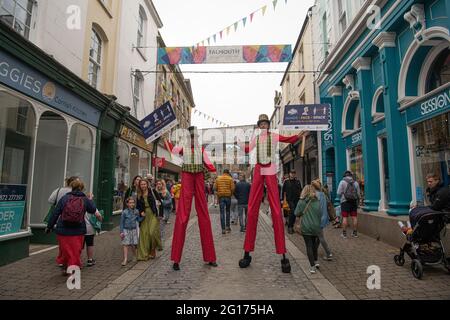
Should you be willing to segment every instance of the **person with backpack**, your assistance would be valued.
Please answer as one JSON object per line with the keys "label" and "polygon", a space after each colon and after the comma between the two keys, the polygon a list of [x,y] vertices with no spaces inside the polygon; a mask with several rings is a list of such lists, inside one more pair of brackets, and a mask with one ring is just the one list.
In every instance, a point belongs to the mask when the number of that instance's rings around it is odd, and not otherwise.
{"label": "person with backpack", "polygon": [[345,239],[347,239],[347,234],[348,218],[351,216],[353,224],[353,231],[352,236],[357,239],[358,233],[357,229],[358,225],[358,205],[360,197],[360,188],[358,182],[354,181],[353,174],[351,171],[345,171],[343,180],[340,183],[338,187],[337,194],[340,198],[341,206],[341,214],[343,219],[342,224],[343,231],[342,236]]}
{"label": "person with backpack", "polygon": [[92,199],[92,195],[86,196],[83,192],[85,187],[83,182],[79,179],[75,179],[70,185],[72,191],[64,196],[58,203],[53,213],[50,218],[45,231],[47,235],[56,227],[55,232],[56,232],[60,250],[60,254],[57,259],[57,263],[65,268],[64,273],[67,276],[66,268],[74,266],[82,267],[81,260],[81,255],[83,247],[85,235],[87,231],[86,227],[85,216],[86,212],[95,214],[97,209]]}
{"label": "person with backpack", "polygon": [[[87,231],[85,235],[84,244],[86,248],[87,259],[87,267],[93,267],[96,263],[94,256],[94,241],[96,233],[102,231],[96,228],[96,223],[93,222],[96,221],[102,222],[103,218],[98,209],[95,213],[96,214],[86,213],[85,216],[86,229]],[[93,199],[93,196],[89,194],[90,199]]]}

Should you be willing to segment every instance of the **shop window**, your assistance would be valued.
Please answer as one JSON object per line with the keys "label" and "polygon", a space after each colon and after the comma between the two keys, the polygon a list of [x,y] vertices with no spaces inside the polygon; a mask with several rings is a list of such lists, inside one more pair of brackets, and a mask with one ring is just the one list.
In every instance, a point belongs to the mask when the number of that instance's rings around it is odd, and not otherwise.
{"label": "shop window", "polygon": [[39,225],[43,223],[43,220],[48,211],[49,206],[48,199],[51,193],[56,189],[63,186],[65,177],[66,150],[68,133],[67,124],[64,118],[52,112],[45,112],[41,117],[39,123],[39,127],[36,140],[36,148],[34,168],[32,203],[31,220],[31,224]]}
{"label": "shop window", "polygon": [[133,147],[131,150],[130,157],[130,178],[132,178],[140,174],[139,172],[140,160],[139,150],[137,148]]}
{"label": "shop window", "polygon": [[353,172],[355,180],[357,181],[360,187],[361,191],[361,205],[365,204],[364,203],[364,181],[365,183],[364,174],[364,169],[363,154],[362,145],[358,145],[358,146],[352,148],[348,150],[349,161],[350,169]]}
{"label": "shop window", "polygon": [[116,211],[122,210],[124,201],[125,193],[129,186],[130,177],[129,168],[129,162],[130,152],[128,147],[126,143],[119,141],[118,143],[117,150],[115,170],[115,186],[114,199],[113,210]]}
{"label": "shop window", "polygon": [[425,121],[412,127],[411,129],[415,153],[414,169],[415,173],[417,192],[417,201],[425,201],[425,191],[427,187],[426,180],[427,174],[432,173],[437,174],[446,185],[450,185],[450,112]]}
{"label": "shop window", "polygon": [[30,0],[2,0],[0,3],[0,20],[5,23],[11,27],[17,32],[23,36],[28,39],[30,32],[32,15],[33,5],[34,1]]}
{"label": "shop window", "polygon": [[141,152],[141,155],[139,165],[139,172],[142,177],[146,177],[151,171],[151,157],[149,153],[145,152]]}
{"label": "shop window", "polygon": [[438,56],[432,66],[427,79],[426,89],[426,93],[430,92],[450,82],[450,49],[447,48]]}
{"label": "shop window", "polygon": [[[32,107],[29,103],[4,92],[0,92],[0,172],[0,184],[28,184],[29,177],[32,147],[32,142],[34,137],[35,121],[35,115]],[[19,113],[28,115],[20,121],[20,132],[17,127],[17,121]]]}
{"label": "shop window", "polygon": [[75,176],[79,177],[85,184],[87,191],[90,191],[92,166],[93,138],[90,130],[82,124],[76,124],[71,127],[69,145],[67,170],[66,177]]}

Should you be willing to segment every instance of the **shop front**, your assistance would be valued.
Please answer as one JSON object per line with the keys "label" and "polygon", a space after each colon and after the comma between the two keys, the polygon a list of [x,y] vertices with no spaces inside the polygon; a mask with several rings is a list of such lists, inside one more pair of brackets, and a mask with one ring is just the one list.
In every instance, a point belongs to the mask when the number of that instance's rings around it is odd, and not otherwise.
{"label": "shop front", "polygon": [[119,215],[123,209],[124,205],[126,191],[130,188],[135,177],[140,176],[146,178],[148,174],[152,173],[153,144],[148,145],[141,133],[126,126],[122,126],[120,130],[120,138],[117,143],[117,149],[115,161],[114,178],[113,214],[114,215]]}
{"label": "shop front", "polygon": [[358,131],[349,136],[345,140],[347,145],[347,149],[346,153],[347,157],[347,167],[353,174],[354,179],[360,187],[361,196],[360,203],[361,208],[364,204],[365,198],[365,185],[364,162],[363,153],[362,136],[362,132]]}
{"label": "shop front", "polygon": [[[96,143],[96,129],[99,122],[101,111],[68,88],[57,83],[21,60],[0,48],[0,199],[0,265],[28,255],[28,244],[30,240],[36,242],[54,242],[51,236],[42,236],[45,225],[43,221],[49,209],[48,198],[53,191],[63,186],[65,178],[69,176],[78,176],[84,181],[88,192],[93,190],[94,159]],[[14,241],[14,246],[8,246]]]}
{"label": "shop front", "polygon": [[435,90],[406,109],[406,116],[408,120],[408,132],[410,148],[411,174],[413,178],[412,193],[414,202],[421,204],[430,205],[426,196],[426,191],[427,187],[426,178],[428,174],[433,174],[438,176],[445,185],[450,185],[450,84],[448,83],[441,88]]}

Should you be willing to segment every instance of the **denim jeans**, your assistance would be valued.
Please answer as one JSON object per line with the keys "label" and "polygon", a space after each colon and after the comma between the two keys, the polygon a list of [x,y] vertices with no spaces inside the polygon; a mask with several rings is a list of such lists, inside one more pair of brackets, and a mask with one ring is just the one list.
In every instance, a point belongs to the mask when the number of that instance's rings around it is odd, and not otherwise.
{"label": "denim jeans", "polygon": [[223,197],[221,198],[220,199],[220,208],[221,224],[222,230],[226,230],[226,228],[230,228],[231,203],[231,198],[229,197]]}
{"label": "denim jeans", "polygon": [[238,220],[238,201],[235,199],[231,199],[231,220],[235,222],[239,221]]}
{"label": "denim jeans", "polygon": [[[247,225],[248,209],[248,205],[238,205],[239,219],[239,224],[240,222],[241,229],[245,229]],[[244,219],[244,215],[245,213],[245,217]]]}

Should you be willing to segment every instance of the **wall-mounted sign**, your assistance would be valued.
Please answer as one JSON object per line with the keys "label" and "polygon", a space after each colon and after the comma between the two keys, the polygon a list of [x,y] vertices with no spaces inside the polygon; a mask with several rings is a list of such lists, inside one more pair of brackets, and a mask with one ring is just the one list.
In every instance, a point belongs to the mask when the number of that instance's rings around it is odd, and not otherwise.
{"label": "wall-mounted sign", "polygon": [[247,46],[228,46],[206,47],[186,47],[158,48],[158,64],[205,64],[238,63],[253,63],[288,62],[292,61],[292,49],[291,45],[251,45]]}
{"label": "wall-mounted sign", "polygon": [[328,104],[315,104],[311,105],[289,105],[285,107],[284,117],[282,126],[284,130],[292,130],[315,131],[325,131],[329,129],[330,114],[330,110],[331,106]]}
{"label": "wall-mounted sign", "polygon": [[165,158],[154,158],[153,161],[153,166],[157,168],[164,168],[166,162]]}
{"label": "wall-mounted sign", "polygon": [[333,126],[332,115],[332,108],[330,107],[328,111],[328,130],[327,130],[322,133],[322,137],[325,147],[333,146],[334,144]]}
{"label": "wall-mounted sign", "polygon": [[53,83],[50,79],[28,66],[24,63],[3,51],[0,51],[0,83],[1,83],[56,109],[72,116],[78,119],[97,127],[100,119],[100,111],[83,100],[61,85]]}
{"label": "wall-mounted sign", "polygon": [[351,144],[353,145],[358,144],[362,142],[362,132],[359,132],[357,133],[353,135],[352,134],[351,140]]}
{"label": "wall-mounted sign", "polygon": [[122,126],[120,132],[120,138],[133,144],[147,151],[152,152],[153,152],[153,144],[147,144],[147,143],[143,136],[135,131],[125,126]]}
{"label": "wall-mounted sign", "polygon": [[175,127],[178,123],[176,115],[170,102],[166,102],[165,104],[157,109],[141,121],[141,127],[147,144],[151,143],[162,136],[166,132],[170,130]]}
{"label": "wall-mounted sign", "polygon": [[0,236],[16,233],[20,231],[21,229],[23,218],[26,200],[26,186],[22,185],[10,185],[0,184]]}
{"label": "wall-mounted sign", "polygon": [[432,96],[413,105],[409,107],[405,110],[407,119],[407,123],[410,124],[426,120],[434,117],[446,112],[450,111],[450,84],[442,86],[444,88]]}

